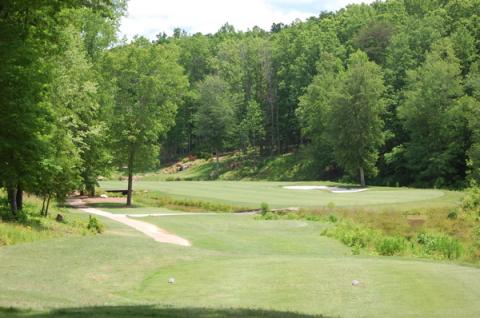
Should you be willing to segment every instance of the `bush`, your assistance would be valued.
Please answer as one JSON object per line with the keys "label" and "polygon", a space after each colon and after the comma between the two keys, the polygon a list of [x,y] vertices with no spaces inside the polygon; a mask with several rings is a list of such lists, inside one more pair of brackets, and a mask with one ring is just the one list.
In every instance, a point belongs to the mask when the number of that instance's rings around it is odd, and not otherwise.
{"label": "bush", "polygon": [[374,241],[377,234],[372,230],[357,226],[350,222],[342,222],[336,226],[327,230],[324,234],[329,237],[333,237],[338,239],[344,244],[350,247],[361,248],[367,247],[370,243]]}
{"label": "bush", "polygon": [[263,219],[266,220],[278,220],[279,216],[276,214],[271,212],[267,212],[263,215]]}
{"label": "bush", "polygon": [[424,233],[420,233],[417,237],[417,241],[421,246],[425,254],[430,255],[436,256],[440,258],[451,259],[456,259],[461,256],[462,248],[461,244],[458,240],[446,235],[440,234],[440,235]]}
{"label": "bush", "polygon": [[270,213],[270,209],[268,204],[264,202],[262,202],[260,207],[261,215],[265,216],[269,211]]}
{"label": "bush", "polygon": [[338,219],[336,215],[332,214],[329,214],[327,218],[328,222],[335,223],[339,220]]}
{"label": "bush", "polygon": [[462,201],[461,207],[464,212],[480,214],[480,188],[478,187],[473,187],[468,189],[464,192],[466,193]]}
{"label": "bush", "polygon": [[406,243],[404,238],[402,237],[387,237],[389,236],[381,238],[377,241],[375,247],[377,252],[381,255],[389,256],[401,254],[405,249],[406,247]]}
{"label": "bush", "polygon": [[93,217],[90,214],[89,219],[89,221],[87,225],[87,229],[95,233],[101,233],[104,231],[104,227],[103,225],[97,218]]}
{"label": "bush", "polygon": [[308,215],[304,218],[308,221],[312,221],[316,222],[320,221],[320,218],[318,216],[312,215]]}
{"label": "bush", "polygon": [[287,220],[295,220],[299,219],[298,215],[295,213],[287,213],[286,216]]}
{"label": "bush", "polygon": [[453,210],[454,211],[449,212],[447,216],[448,219],[453,220],[457,219],[458,217],[458,215],[457,211]]}

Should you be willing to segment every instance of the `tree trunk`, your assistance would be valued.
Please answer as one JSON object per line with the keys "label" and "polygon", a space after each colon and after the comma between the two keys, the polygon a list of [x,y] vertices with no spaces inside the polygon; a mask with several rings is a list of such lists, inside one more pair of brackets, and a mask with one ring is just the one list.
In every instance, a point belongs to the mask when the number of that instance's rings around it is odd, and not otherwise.
{"label": "tree trunk", "polygon": [[132,203],[132,199],[133,179],[133,169],[134,155],[132,151],[129,156],[128,169],[128,182],[127,201],[126,206],[129,207],[131,207]]}
{"label": "tree trunk", "polygon": [[18,186],[16,196],[16,203],[18,211],[23,209],[23,190],[21,186]]}
{"label": "tree trunk", "polygon": [[89,185],[87,190],[90,197],[95,197],[95,185]]}
{"label": "tree trunk", "polygon": [[47,217],[48,215],[49,206],[51,198],[51,194],[49,192],[47,199],[46,205],[44,213],[44,216]]}
{"label": "tree trunk", "polygon": [[361,167],[359,168],[360,176],[360,183],[362,187],[365,187],[366,185],[365,180],[364,171],[363,167]]}
{"label": "tree trunk", "polygon": [[13,215],[16,215],[18,210],[17,203],[17,188],[11,186],[7,188],[7,192],[8,200],[10,207],[10,209]]}
{"label": "tree trunk", "polygon": [[253,136],[253,143],[252,141],[253,147],[253,160],[254,168],[256,171],[257,165],[257,156],[256,139],[256,135],[254,131]]}
{"label": "tree trunk", "polygon": [[45,195],[43,198],[42,207],[40,212],[40,216],[44,216],[45,210],[46,201],[47,197]]}

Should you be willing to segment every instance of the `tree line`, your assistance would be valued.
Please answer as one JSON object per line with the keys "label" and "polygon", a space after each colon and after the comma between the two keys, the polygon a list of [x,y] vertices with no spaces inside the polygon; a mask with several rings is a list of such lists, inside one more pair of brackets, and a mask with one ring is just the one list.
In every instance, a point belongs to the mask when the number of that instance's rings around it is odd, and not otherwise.
{"label": "tree line", "polygon": [[247,32],[239,32],[226,23],[216,34],[188,34],[178,28],[171,37],[159,34],[156,43],[172,44],[180,48],[180,61],[189,79],[190,93],[177,112],[175,124],[164,140],[162,156],[167,159],[190,153],[215,152],[238,149],[273,155],[296,150],[304,151],[315,167],[313,178],[337,178],[347,175],[365,185],[365,178],[375,184],[460,188],[477,179],[480,171],[478,118],[480,89],[479,59],[480,47],[480,0],[451,1],[389,0],[370,4],[350,5],[334,13],[324,12],[305,21],[296,21],[288,25],[274,24],[269,32],[256,27]]}
{"label": "tree line", "polygon": [[74,189],[93,194],[99,176],[106,175],[114,168],[122,169],[128,176],[130,204],[133,173],[157,166],[160,157],[169,160],[188,154],[219,153],[237,149],[258,156],[276,155],[294,150],[305,152],[314,163],[316,179],[346,175],[378,184],[450,187],[461,187],[480,176],[480,0],[449,1],[393,0],[348,6],[336,12],[324,12],[305,21],[296,21],[288,25],[274,23],[269,31],[254,27],[244,33],[226,23],[214,34],[190,34],[177,28],[171,37],[161,32],[153,42],[139,36],[129,43],[116,39],[119,20],[126,10],[125,0],[5,0],[0,5],[0,185],[6,189],[9,206],[13,214],[22,209],[22,195],[25,190],[44,198],[42,213],[46,216],[51,199],[61,200]]}

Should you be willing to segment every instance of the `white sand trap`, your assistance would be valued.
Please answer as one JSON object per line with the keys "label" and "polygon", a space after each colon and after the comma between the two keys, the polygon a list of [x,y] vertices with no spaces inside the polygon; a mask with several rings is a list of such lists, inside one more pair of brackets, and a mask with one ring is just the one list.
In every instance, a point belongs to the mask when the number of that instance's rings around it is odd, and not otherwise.
{"label": "white sand trap", "polygon": [[325,186],[285,186],[282,188],[293,190],[327,190],[333,193],[355,193],[362,192],[367,190],[369,189],[363,188],[358,189],[356,188],[352,189],[346,188],[333,187]]}

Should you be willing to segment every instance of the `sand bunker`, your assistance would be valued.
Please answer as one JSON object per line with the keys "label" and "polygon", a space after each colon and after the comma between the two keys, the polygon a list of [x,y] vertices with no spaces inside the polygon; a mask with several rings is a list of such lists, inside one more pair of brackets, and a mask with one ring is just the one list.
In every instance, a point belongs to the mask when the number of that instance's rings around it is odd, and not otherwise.
{"label": "sand bunker", "polygon": [[325,190],[329,191],[333,193],[355,193],[362,192],[367,190],[369,189],[363,188],[342,188],[338,187],[320,186],[285,186],[282,188],[293,190]]}

